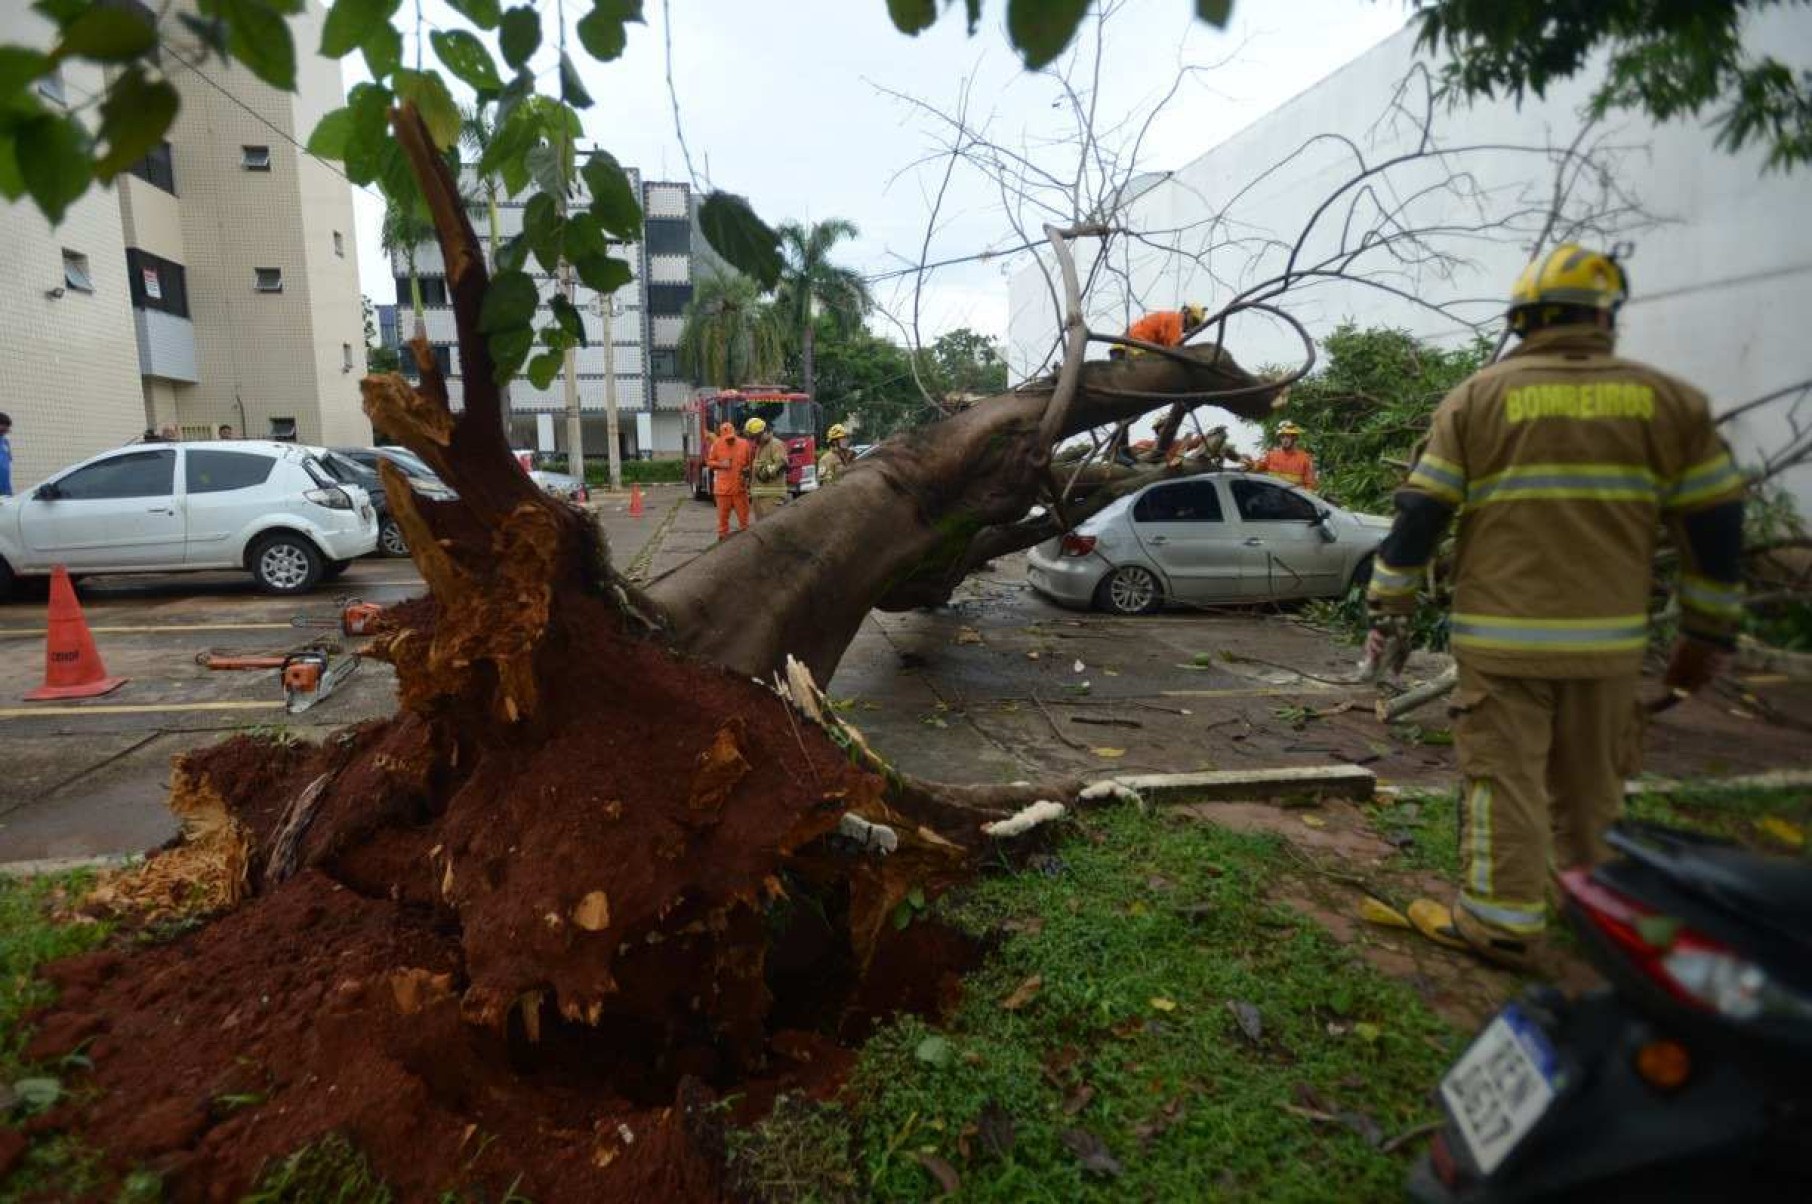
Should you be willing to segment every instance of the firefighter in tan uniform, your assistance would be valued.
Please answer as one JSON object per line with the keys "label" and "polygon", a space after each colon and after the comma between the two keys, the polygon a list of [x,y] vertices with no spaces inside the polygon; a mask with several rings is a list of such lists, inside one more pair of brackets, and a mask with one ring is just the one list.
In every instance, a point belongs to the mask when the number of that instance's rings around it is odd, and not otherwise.
{"label": "firefighter in tan uniform", "polygon": [[1450,518],[1459,513],[1450,644],[1458,667],[1455,736],[1462,776],[1460,892],[1454,908],[1420,899],[1409,916],[1423,935],[1503,964],[1526,966],[1545,925],[1550,860],[1562,868],[1604,860],[1603,833],[1619,812],[1624,777],[1637,768],[1643,721],[1636,690],[1645,649],[1657,526],[1667,523],[1684,561],[1678,592],[1683,624],[1665,680],[1673,691],[1697,690],[1714,676],[1741,614],[1739,589],[1744,478],[1715,431],[1705,396],[1687,384],[1613,353],[1614,320],[1627,292],[1623,269],[1611,257],[1567,244],[1527,267],[1515,286],[1508,318],[1521,346],[1459,385],[1438,407],[1426,449],[1397,496],[1395,524],[1379,551],[1367,595],[1374,626],[1367,650],[1375,654],[1402,637],[1420,579]]}
{"label": "firefighter in tan uniform", "polygon": [[828,486],[836,482],[856,457],[848,446],[848,434],[845,425],[838,423],[831,426],[825,435],[829,446],[820,458],[817,467],[819,486]]}
{"label": "firefighter in tan uniform", "polygon": [[754,416],[745,423],[744,434],[754,443],[750,491],[754,509],[754,517],[758,521],[773,514],[785,501],[787,494],[788,455],[786,445],[775,437],[763,419]]}

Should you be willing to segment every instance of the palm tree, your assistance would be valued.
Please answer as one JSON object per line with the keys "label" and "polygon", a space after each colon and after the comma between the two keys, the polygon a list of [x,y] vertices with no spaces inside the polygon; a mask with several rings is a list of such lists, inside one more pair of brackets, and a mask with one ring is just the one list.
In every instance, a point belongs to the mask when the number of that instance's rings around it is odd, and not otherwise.
{"label": "palm tree", "polygon": [[380,231],[380,246],[385,253],[392,256],[401,253],[408,277],[415,324],[412,338],[426,338],[423,298],[417,268],[417,247],[435,238],[435,230],[431,219],[414,205],[386,197],[386,207]]}
{"label": "palm tree", "polygon": [[783,361],[785,335],[773,306],[763,300],[754,281],[737,273],[702,276],[685,308],[678,350],[681,364],[695,382],[725,387],[777,378]]}
{"label": "palm tree", "polygon": [[872,309],[872,299],[862,278],[850,269],[831,263],[829,256],[838,242],[858,236],[857,225],[845,219],[833,219],[805,226],[789,222],[778,228],[784,262],[775,302],[785,316],[789,332],[799,339],[803,391],[814,392],[814,353],[816,318],[820,314],[831,319],[839,331],[849,331]]}

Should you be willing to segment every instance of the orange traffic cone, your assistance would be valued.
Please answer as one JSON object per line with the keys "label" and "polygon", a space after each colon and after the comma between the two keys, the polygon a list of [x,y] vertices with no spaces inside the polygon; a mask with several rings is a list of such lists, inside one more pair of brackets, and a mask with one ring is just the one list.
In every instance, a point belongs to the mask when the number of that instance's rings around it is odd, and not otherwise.
{"label": "orange traffic cone", "polygon": [[104,695],[124,684],[127,679],[107,676],[65,567],[57,564],[53,570],[49,604],[45,684],[24,696],[30,701],[90,697]]}
{"label": "orange traffic cone", "polygon": [[633,483],[632,492],[628,512],[631,517],[642,517],[644,513],[644,502],[639,483]]}

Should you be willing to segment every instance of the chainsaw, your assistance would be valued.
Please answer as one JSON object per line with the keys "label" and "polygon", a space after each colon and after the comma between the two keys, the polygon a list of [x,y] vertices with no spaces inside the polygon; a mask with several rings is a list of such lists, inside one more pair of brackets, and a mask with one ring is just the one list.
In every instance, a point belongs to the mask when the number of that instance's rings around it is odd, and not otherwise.
{"label": "chainsaw", "polygon": [[339,628],[345,636],[365,636],[373,633],[376,621],[384,613],[384,607],[380,604],[353,598],[343,598],[336,601],[340,608],[338,616],[333,618],[304,615],[297,615],[291,619],[291,626],[298,628]]}
{"label": "chainsaw", "polygon": [[291,714],[302,713],[326,698],[340,684],[357,670],[360,658],[355,655],[334,662],[327,652],[317,649],[307,649],[284,656],[281,666],[280,679],[284,690],[286,711]]}

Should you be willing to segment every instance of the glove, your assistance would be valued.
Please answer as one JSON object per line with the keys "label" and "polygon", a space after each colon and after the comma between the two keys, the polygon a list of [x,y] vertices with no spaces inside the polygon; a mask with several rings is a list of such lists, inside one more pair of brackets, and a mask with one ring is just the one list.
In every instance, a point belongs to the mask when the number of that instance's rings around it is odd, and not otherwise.
{"label": "glove", "polygon": [[1363,656],[1359,666],[1360,680],[1378,681],[1388,677],[1394,679],[1402,674],[1411,650],[1409,617],[1400,615],[1375,615],[1372,619],[1373,626],[1368,633]]}
{"label": "glove", "polygon": [[1727,651],[1717,644],[1689,635],[1682,635],[1675,640],[1664,682],[1669,690],[1695,692],[1711,682],[1721,672],[1727,657]]}

